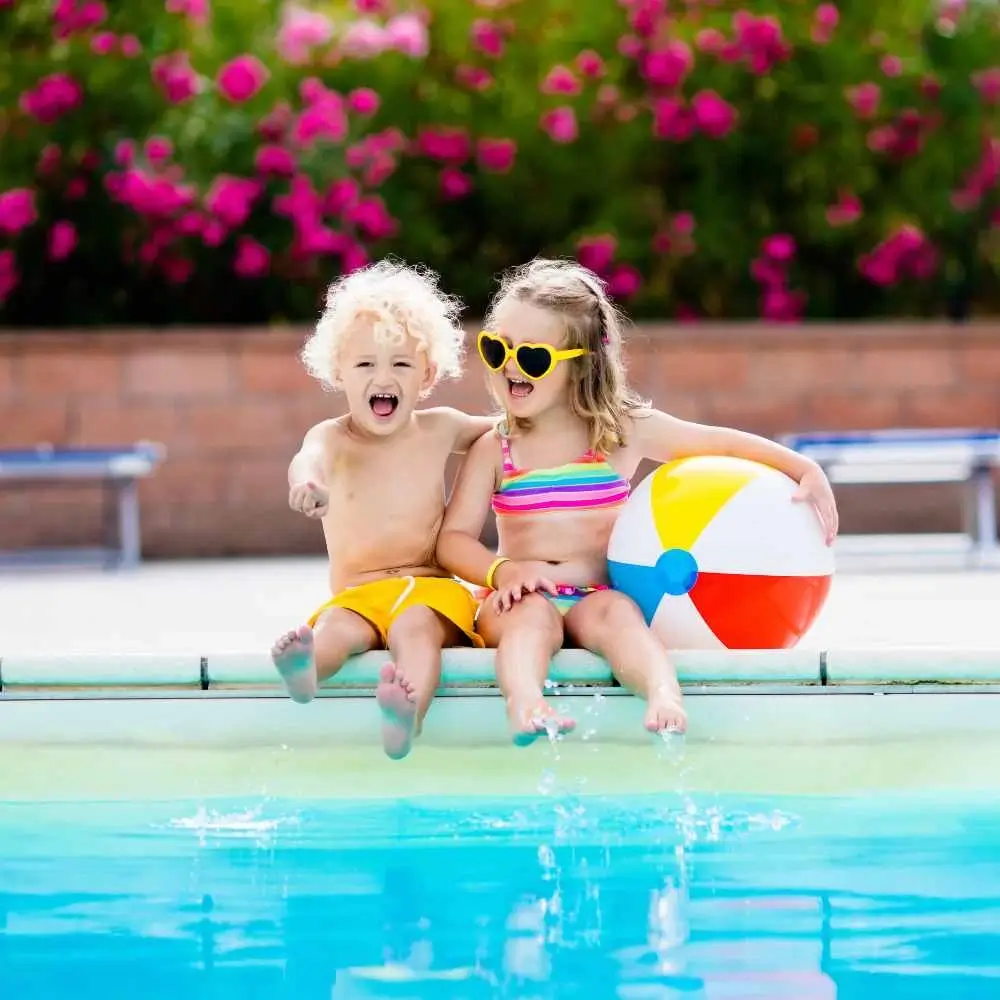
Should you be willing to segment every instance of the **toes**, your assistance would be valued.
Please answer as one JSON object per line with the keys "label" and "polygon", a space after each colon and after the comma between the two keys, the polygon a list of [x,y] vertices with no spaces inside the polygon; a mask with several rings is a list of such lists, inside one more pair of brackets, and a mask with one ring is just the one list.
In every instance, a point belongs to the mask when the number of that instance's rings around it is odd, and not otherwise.
{"label": "toes", "polygon": [[395,666],[391,663],[386,663],[381,668],[379,676],[381,681],[385,683],[390,683],[394,682],[396,675]]}

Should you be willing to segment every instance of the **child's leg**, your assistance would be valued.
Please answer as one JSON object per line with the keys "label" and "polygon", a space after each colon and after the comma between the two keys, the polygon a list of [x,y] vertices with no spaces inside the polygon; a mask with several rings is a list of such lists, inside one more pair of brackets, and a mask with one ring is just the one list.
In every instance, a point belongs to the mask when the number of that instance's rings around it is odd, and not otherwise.
{"label": "child's leg", "polygon": [[528,594],[507,611],[498,614],[489,601],[483,604],[478,621],[478,630],[488,646],[496,648],[495,662],[497,681],[506,701],[508,718],[515,744],[528,745],[551,727],[563,733],[574,728],[575,722],[559,713],[544,697],[544,687],[552,657],[562,645],[563,635],[562,617],[547,599],[537,594]]}
{"label": "child's leg", "polygon": [[305,625],[283,634],[274,644],[271,651],[272,661],[282,677],[293,700],[300,703],[307,703],[315,697],[320,683],[336,673],[349,657],[381,646],[380,636],[368,621],[355,613],[342,608],[334,607],[324,612],[316,623],[315,629]]}
{"label": "child's leg", "polygon": [[588,595],[566,614],[565,623],[567,631],[578,644],[604,657],[621,684],[643,697],[647,702],[645,725],[652,733],[667,730],[685,731],[687,722],[686,714],[682,706],[683,698],[675,670],[664,647],[647,626],[638,607],[625,595],[610,589]]}
{"label": "child's leg", "polygon": [[383,667],[376,695],[383,717],[383,743],[386,754],[393,759],[400,759],[409,753],[414,738],[420,733],[425,715],[433,699],[440,681],[442,648],[459,643],[461,634],[457,627],[426,606],[415,605],[408,608],[393,622],[388,635],[388,646],[394,662]]}

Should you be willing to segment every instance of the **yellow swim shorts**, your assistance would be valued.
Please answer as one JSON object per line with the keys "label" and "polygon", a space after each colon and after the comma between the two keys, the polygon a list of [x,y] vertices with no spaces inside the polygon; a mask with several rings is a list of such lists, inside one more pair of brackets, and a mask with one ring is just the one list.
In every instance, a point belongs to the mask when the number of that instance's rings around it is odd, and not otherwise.
{"label": "yellow swim shorts", "polygon": [[454,578],[422,577],[407,576],[398,578],[380,580],[348,588],[338,593],[314,612],[307,622],[311,628],[327,609],[337,607],[352,611],[369,622],[376,629],[385,645],[392,625],[404,611],[413,606],[426,606],[459,628],[473,646],[484,647],[484,642],[476,632],[474,622],[479,605],[470,590]]}

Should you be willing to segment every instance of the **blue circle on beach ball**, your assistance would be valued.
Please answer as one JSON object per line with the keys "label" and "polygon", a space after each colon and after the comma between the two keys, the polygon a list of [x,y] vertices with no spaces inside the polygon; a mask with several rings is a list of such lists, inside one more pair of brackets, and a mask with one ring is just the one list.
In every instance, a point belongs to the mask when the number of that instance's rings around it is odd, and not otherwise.
{"label": "blue circle on beach ball", "polygon": [[693,588],[698,576],[698,566],[696,560],[690,552],[682,549],[671,549],[663,553],[658,559],[656,565],[657,576],[666,594],[673,596],[680,596],[686,594]]}

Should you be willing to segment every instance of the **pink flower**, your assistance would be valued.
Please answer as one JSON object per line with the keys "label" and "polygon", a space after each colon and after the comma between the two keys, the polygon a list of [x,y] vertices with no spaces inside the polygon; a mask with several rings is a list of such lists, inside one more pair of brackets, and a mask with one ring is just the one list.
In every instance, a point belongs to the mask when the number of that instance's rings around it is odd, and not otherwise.
{"label": "pink flower", "polygon": [[138,38],[132,34],[127,34],[120,37],[120,50],[122,55],[127,58],[132,59],[136,58],[142,53],[142,45]]}
{"label": "pink flower", "polygon": [[580,52],[577,56],[575,62],[578,71],[586,78],[595,79],[602,77],[605,72],[605,67],[603,59],[597,52],[588,49]]}
{"label": "pink flower", "polygon": [[346,221],[356,226],[358,230],[368,237],[375,240],[393,236],[397,231],[397,223],[388,212],[382,199],[375,196],[363,199],[348,207],[343,215]]}
{"label": "pink flower", "polygon": [[354,7],[360,13],[384,13],[387,4],[386,0],[354,0]]}
{"label": "pink flower", "polygon": [[384,28],[380,25],[368,19],[360,19],[350,24],[341,39],[340,48],[343,54],[348,57],[361,60],[373,58],[390,48],[390,41]]}
{"label": "pink flower", "polygon": [[279,102],[273,109],[258,122],[257,129],[258,134],[267,141],[276,142],[284,138],[293,120],[294,115],[290,106],[287,102]]}
{"label": "pink flower", "polygon": [[573,72],[563,65],[558,65],[552,68],[540,86],[541,92],[552,95],[575,95],[581,92],[582,85]]}
{"label": "pink flower", "polygon": [[77,33],[85,32],[103,22],[107,16],[105,4],[99,0],[56,0],[52,15],[56,25],[55,34],[58,39],[66,39]]}
{"label": "pink flower", "polygon": [[695,94],[691,101],[691,108],[697,127],[711,138],[720,139],[729,134],[735,126],[737,119],[737,110],[713,90],[703,90]]}
{"label": "pink flower", "polygon": [[691,50],[687,44],[678,40],[669,40],[662,49],[652,51],[647,54],[643,62],[642,69],[643,76],[651,85],[672,89],[676,87],[687,77],[694,65],[694,60]]}
{"label": "pink flower", "polygon": [[811,30],[811,38],[816,44],[825,45],[831,41],[833,33],[839,22],[840,17],[838,9],[832,3],[822,3],[816,9]]}
{"label": "pink flower", "polygon": [[281,25],[277,34],[276,47],[281,59],[292,65],[302,65],[309,61],[312,49],[329,41],[333,34],[333,23],[323,14],[305,9],[292,4],[286,4],[283,10]]}
{"label": "pink flower", "polygon": [[98,55],[107,55],[114,51],[118,40],[116,35],[111,32],[102,32],[95,35],[91,40],[90,46],[92,51]]}
{"label": "pink flower", "polygon": [[179,285],[187,283],[193,275],[195,264],[189,259],[172,254],[161,258],[160,267],[163,275],[170,284]]}
{"label": "pink flower", "polygon": [[210,247],[218,247],[224,242],[227,234],[226,228],[221,221],[214,219],[206,220],[202,228],[202,241],[205,246]]}
{"label": "pink flower", "polygon": [[775,64],[788,59],[791,54],[791,48],[784,40],[780,23],[774,16],[756,17],[746,11],[742,10],[736,12],[733,17],[736,50],[754,75],[766,75]]}
{"label": "pink flower", "polygon": [[151,175],[135,168],[129,168],[122,174],[109,174],[105,182],[111,194],[138,214],[154,218],[171,218],[191,206],[195,198],[194,187],[179,184],[164,175]]}
{"label": "pink flower", "polygon": [[234,262],[234,271],[239,277],[248,279],[259,278],[268,273],[270,266],[270,253],[268,249],[256,240],[243,234],[236,241],[236,256]]}
{"label": "pink flower", "polygon": [[695,225],[695,219],[691,212],[678,212],[673,216],[672,223],[672,229],[676,234],[689,236],[694,233]]}
{"label": "pink flower", "polygon": [[131,166],[134,161],[135,155],[135,143],[131,140],[121,140],[116,144],[113,155],[114,162],[121,167],[126,167]]}
{"label": "pink flower", "polygon": [[794,322],[800,320],[805,308],[807,297],[802,291],[792,291],[783,287],[768,287],[763,292],[761,298],[761,314],[764,319],[774,322]]}
{"label": "pink flower", "polygon": [[232,103],[242,104],[254,97],[262,88],[270,77],[270,72],[256,56],[245,54],[235,58],[223,66],[217,74],[216,81],[222,94]]}
{"label": "pink flower", "polygon": [[874,284],[885,286],[894,284],[905,278],[925,280],[934,275],[938,265],[938,253],[924,233],[915,226],[903,225],[879,244],[868,254],[862,255],[858,261],[859,272],[868,280]]}
{"label": "pink flower", "polygon": [[369,257],[365,249],[360,244],[350,243],[343,251],[341,255],[342,269],[345,274],[349,274],[367,265]]}
{"label": "pink flower", "polygon": [[471,25],[470,34],[473,45],[483,54],[491,58],[498,59],[503,55],[504,47],[504,40],[502,32],[493,21],[486,19],[476,19]]}
{"label": "pink flower", "polygon": [[983,101],[990,106],[1000,104],[1000,65],[974,74],[971,78],[973,85],[978,91]]}
{"label": "pink flower", "polygon": [[684,104],[682,99],[675,97],[657,98],[652,102],[653,120],[653,133],[656,138],[677,142],[682,142],[691,138],[695,129],[695,120],[693,114]]}
{"label": "pink flower", "polygon": [[322,208],[325,213],[339,215],[346,209],[360,200],[361,190],[357,182],[352,178],[343,178],[335,181],[331,184],[324,199]]}
{"label": "pink flower", "polygon": [[87,191],[87,183],[84,178],[78,177],[72,179],[67,185],[65,193],[66,199],[72,201],[82,199]]}
{"label": "pink flower", "polygon": [[259,148],[255,156],[255,168],[259,174],[274,176],[290,176],[294,174],[296,167],[295,157],[283,147],[275,145],[266,145]]}
{"label": "pink flower", "polygon": [[896,77],[900,76],[903,70],[903,65],[902,61],[898,56],[892,55],[885,55],[880,62],[880,67],[884,75],[888,77]]}
{"label": "pink flower", "polygon": [[45,146],[40,154],[36,168],[39,174],[47,176],[53,173],[61,161],[62,155],[60,148],[56,145],[51,143]]}
{"label": "pink flower", "polygon": [[630,0],[626,5],[629,9],[629,23],[638,35],[648,38],[656,32],[666,8],[666,0]]}
{"label": "pink flower", "polygon": [[841,192],[836,203],[829,206],[826,211],[826,220],[831,227],[840,227],[852,224],[860,218],[862,213],[862,208],[860,200],[850,192]]}
{"label": "pink flower", "polygon": [[442,169],[440,176],[440,190],[443,197],[449,200],[458,200],[470,194],[473,189],[472,179],[462,171],[454,167],[447,166]]}
{"label": "pink flower", "polygon": [[220,175],[213,182],[205,200],[206,209],[217,219],[230,228],[237,228],[243,225],[249,217],[254,202],[261,193],[259,182],[255,180],[224,175]]}
{"label": "pink flower", "polygon": [[75,79],[66,74],[57,73],[42,78],[33,90],[26,91],[21,95],[19,103],[22,111],[45,124],[51,124],[64,115],[76,109],[83,101],[83,88]]}
{"label": "pink flower", "polygon": [[179,235],[183,237],[190,237],[197,236],[201,234],[206,223],[206,220],[201,213],[195,211],[191,211],[183,214],[177,221],[176,226],[176,230]]}
{"label": "pink flower", "polygon": [[288,192],[275,198],[273,204],[274,212],[279,215],[294,220],[300,227],[304,220],[318,220],[321,214],[322,202],[308,177],[302,174],[296,174],[291,180]]}
{"label": "pink flower", "polygon": [[481,138],[477,145],[477,155],[480,166],[486,171],[496,173],[506,173],[510,171],[514,164],[517,148],[514,140],[503,138]]}
{"label": "pink flower", "polygon": [[208,20],[209,10],[208,0],[166,0],[166,11],[169,13],[185,15],[197,23],[203,23]]}
{"label": "pink flower", "polygon": [[471,153],[472,147],[471,141],[465,129],[444,126],[436,128],[424,128],[419,131],[416,141],[416,151],[430,159],[456,166],[467,160]]}
{"label": "pink flower", "polygon": [[608,233],[582,238],[576,243],[576,255],[579,263],[598,274],[605,274],[612,264],[617,247],[617,242],[614,236]]}
{"label": "pink flower", "polygon": [[164,137],[152,137],[146,141],[144,149],[145,155],[151,162],[158,165],[164,163],[169,160],[173,153],[173,146],[170,140]]}
{"label": "pink flower", "polygon": [[608,292],[611,297],[617,299],[627,299],[632,297],[642,288],[642,278],[640,272],[633,266],[629,264],[620,264],[608,278]]}
{"label": "pink flower", "polygon": [[630,59],[637,59],[642,53],[644,49],[642,40],[632,35],[624,35],[619,38],[617,44],[617,50],[623,56]]}
{"label": "pink flower", "polygon": [[152,63],[151,74],[154,82],[170,104],[181,104],[191,99],[198,92],[198,78],[189,61],[187,52],[175,52],[155,58]]}
{"label": "pink flower", "polygon": [[717,54],[721,52],[726,43],[725,37],[719,30],[712,28],[706,28],[698,31],[695,37],[695,46],[698,51],[707,54]]}
{"label": "pink flower", "polygon": [[15,253],[10,249],[0,251],[0,305],[8,299],[19,283],[19,276],[16,265]]}
{"label": "pink flower", "polygon": [[578,136],[578,125],[575,112],[571,106],[560,106],[544,113],[541,117],[541,126],[553,141],[562,144],[574,143]]}
{"label": "pink flower", "polygon": [[494,82],[494,78],[485,68],[461,64],[455,70],[455,79],[460,85],[474,91],[482,92],[490,88]]}
{"label": "pink flower", "polygon": [[349,110],[354,113],[363,116],[374,115],[378,110],[380,103],[379,95],[371,88],[358,88],[348,93],[347,102]]}
{"label": "pink flower", "polygon": [[48,248],[48,256],[51,261],[62,261],[71,254],[77,246],[78,240],[76,229],[70,221],[61,220],[54,223],[49,233]]}
{"label": "pink flower", "polygon": [[796,246],[793,237],[787,234],[779,234],[768,236],[762,243],[761,248],[764,255],[771,260],[780,263],[789,263],[796,255]]}
{"label": "pink flower", "polygon": [[37,219],[37,214],[34,198],[34,191],[25,188],[7,190],[0,195],[0,231],[13,236],[34,223]]}
{"label": "pink flower", "polygon": [[302,146],[310,146],[318,137],[336,143],[341,143],[348,134],[348,122],[342,99],[336,93],[331,91],[315,103],[305,109],[297,118],[292,129],[292,136],[295,142]]}
{"label": "pink flower", "polygon": [[881,97],[881,89],[876,83],[867,82],[853,87],[847,88],[846,95],[848,101],[857,116],[863,120],[872,118],[877,114]]}
{"label": "pink flower", "polygon": [[405,13],[392,18],[386,25],[385,32],[389,47],[412,58],[425,58],[429,51],[429,36],[426,24],[420,18],[413,14]]}

